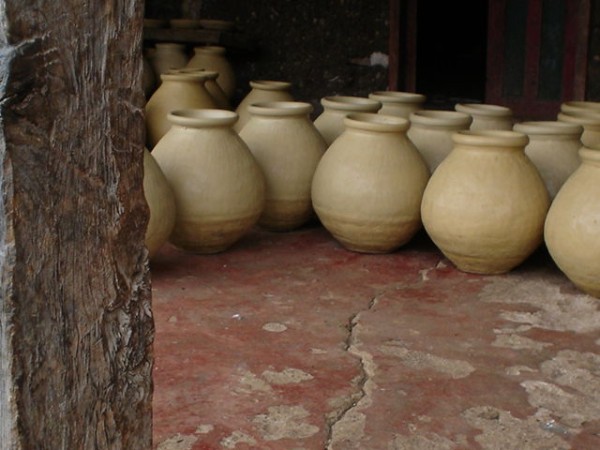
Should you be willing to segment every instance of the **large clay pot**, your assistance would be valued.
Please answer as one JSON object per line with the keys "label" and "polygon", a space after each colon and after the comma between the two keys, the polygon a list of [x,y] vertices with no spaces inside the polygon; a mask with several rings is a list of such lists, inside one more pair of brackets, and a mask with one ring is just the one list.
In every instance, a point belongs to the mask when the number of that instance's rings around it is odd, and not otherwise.
{"label": "large clay pot", "polygon": [[461,271],[489,274],[506,273],[524,260],[541,244],[545,217],[549,204],[549,196],[537,169],[524,153],[524,148],[528,141],[527,135],[511,131],[462,131],[454,134],[453,138],[455,145],[451,153],[440,165],[432,176],[424,193],[421,211],[424,228],[438,247]]}
{"label": "large clay pot", "polygon": [[455,109],[456,111],[465,113],[470,115],[473,120],[470,126],[470,130],[512,130],[513,126],[513,115],[511,109],[507,107],[497,105],[481,104],[471,103],[473,104],[456,104]]}
{"label": "large clay pot", "polygon": [[574,284],[587,293],[600,299],[600,147],[590,148],[585,147],[580,150],[582,164],[565,183],[556,197],[548,213],[545,225],[545,241],[550,254],[558,266]]}
{"label": "large clay pot", "polygon": [[218,109],[225,109],[230,110],[231,106],[227,96],[217,82],[219,76],[218,72],[206,70],[206,69],[185,68],[172,71],[168,73],[200,73],[203,77],[205,81],[204,86],[213,99],[215,104]]}
{"label": "large clay pot", "polygon": [[406,135],[409,125],[408,120],[398,117],[363,113],[350,115],[344,119],[346,130],[331,145],[321,160],[314,175],[312,187],[312,198],[314,209],[325,228],[348,249],[361,252],[378,253],[389,252],[408,242],[421,227],[420,212],[421,199],[429,177],[429,171],[422,157]]}
{"label": "large clay pot", "polygon": [[580,160],[578,152],[582,145],[580,139],[583,129],[580,125],[561,122],[541,121],[539,122],[525,122],[514,125],[514,130],[528,135],[529,141],[525,149],[525,153],[535,165],[543,179],[552,200],[566,180],[580,166]]}
{"label": "large clay pot", "polygon": [[149,259],[153,259],[160,248],[168,239],[173,229],[175,221],[175,201],[173,193],[167,180],[155,159],[146,148],[144,150],[144,172],[143,185],[145,197],[150,211],[150,215],[145,237],[145,243],[149,253]]}
{"label": "large clay pot", "polygon": [[184,110],[171,112],[168,116],[173,125],[169,131],[160,141],[152,152],[173,190],[176,204],[176,215],[175,226],[170,238],[171,242],[183,249],[200,253],[215,253],[225,250],[243,236],[257,221],[264,207],[265,195],[264,178],[259,167],[248,148],[233,130],[232,125],[237,119],[237,113],[223,110]]}
{"label": "large clay pot", "polygon": [[225,56],[226,52],[225,47],[215,46],[204,46],[202,47],[194,47],[194,55],[190,60],[186,67],[191,68],[205,69],[218,72],[220,77],[216,80],[229,99],[233,96],[235,90],[236,80],[234,71],[230,63]]}
{"label": "large clay pot", "polygon": [[559,113],[557,117],[559,121],[576,124],[582,126],[584,130],[581,137],[582,144],[587,147],[592,147],[596,145],[600,145],[600,112],[591,111],[587,112],[574,113]]}
{"label": "large clay pot", "polygon": [[240,103],[236,109],[239,119],[233,128],[238,132],[243,128],[250,118],[250,114],[248,111],[248,106],[254,103],[269,102],[294,101],[293,97],[290,93],[291,83],[282,81],[258,80],[249,82],[252,89]]}
{"label": "large clay pot", "polygon": [[154,71],[155,76],[157,80],[161,80],[161,75],[172,69],[177,69],[185,67],[188,62],[188,58],[185,52],[185,47],[183,44],[171,43],[157,43],[150,62]]}
{"label": "large clay pot", "polygon": [[600,102],[584,101],[571,101],[562,103],[560,107],[560,111],[567,114],[575,115],[583,113],[593,113],[600,114]]}
{"label": "large clay pot", "polygon": [[361,112],[372,113],[377,112],[381,107],[381,102],[366,98],[349,96],[329,96],[320,100],[324,110],[313,123],[325,140],[328,146],[344,131],[344,119],[348,114]]}
{"label": "large clay pot", "polygon": [[151,150],[172,126],[167,117],[171,111],[182,109],[210,109],[218,107],[205,87],[206,79],[202,73],[178,73],[174,72],[161,75],[163,82],[148,101],[145,107],[145,115],[147,135],[147,144]]}
{"label": "large clay pot", "polygon": [[453,146],[452,136],[455,132],[468,129],[472,120],[471,116],[465,113],[450,111],[424,110],[409,114],[411,125],[407,134],[409,138],[417,148],[427,164],[430,171],[433,173],[437,167],[452,150]]}
{"label": "large clay pot", "polygon": [[258,224],[266,228],[279,231],[291,230],[302,225],[310,219],[313,213],[311,199],[311,184],[315,169],[325,150],[327,145],[308,117],[313,108],[310,104],[299,102],[268,102],[249,105],[250,119],[239,135],[246,142],[265,174],[267,188],[266,195],[266,206]]}
{"label": "large clay pot", "polygon": [[426,99],[424,95],[416,93],[392,91],[378,91],[373,93],[369,94],[369,98],[380,102],[382,106],[378,112],[379,114],[396,116],[408,119],[411,113],[421,110]]}

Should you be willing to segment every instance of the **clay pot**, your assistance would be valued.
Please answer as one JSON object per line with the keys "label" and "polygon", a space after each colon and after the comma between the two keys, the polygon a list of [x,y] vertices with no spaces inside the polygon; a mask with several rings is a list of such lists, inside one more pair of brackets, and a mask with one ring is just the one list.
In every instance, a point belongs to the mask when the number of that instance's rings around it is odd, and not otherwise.
{"label": "clay pot", "polygon": [[380,91],[369,94],[369,98],[380,102],[382,106],[378,112],[379,114],[396,116],[408,119],[411,113],[421,110],[426,99],[424,95],[415,93],[392,91]]}
{"label": "clay pot", "polygon": [[549,204],[549,196],[537,169],[524,153],[524,148],[528,141],[527,135],[511,131],[488,131],[462,131],[454,134],[453,139],[455,145],[452,151],[432,175],[424,193],[421,211],[424,227],[438,248],[462,271],[475,273],[492,274],[507,272],[525,260],[541,243],[545,217]]}
{"label": "clay pot", "polygon": [[559,113],[557,117],[559,121],[575,124],[582,126],[584,130],[581,137],[582,144],[587,147],[592,147],[596,145],[600,145],[600,113],[590,111],[588,112],[582,112],[574,114],[570,113]]}
{"label": "clay pot", "polygon": [[236,81],[235,80],[235,74],[230,63],[225,57],[226,51],[224,47],[214,46],[205,46],[203,47],[194,47],[194,55],[190,60],[186,67],[191,68],[204,69],[218,72],[220,77],[216,80],[229,99],[234,94]]}
{"label": "clay pot", "polygon": [[205,80],[204,86],[213,99],[215,104],[218,109],[225,109],[230,110],[231,106],[228,98],[217,82],[219,75],[217,72],[203,69],[185,68],[172,71],[168,73],[200,73]]}
{"label": "clay pot", "polygon": [[225,250],[242,237],[257,221],[264,207],[265,195],[264,178],[258,165],[247,147],[231,128],[238,116],[233,112],[222,110],[183,110],[171,112],[168,116],[173,125],[157,145],[152,152],[173,190],[176,204],[176,215],[175,226],[170,238],[171,242],[183,249],[199,253],[215,253]]}
{"label": "clay pot", "polygon": [[409,114],[411,125],[407,134],[409,138],[417,148],[427,164],[430,171],[433,173],[437,167],[452,150],[453,146],[452,136],[455,132],[468,129],[472,120],[471,116],[465,113],[450,111],[424,110]]}
{"label": "clay pot", "polygon": [[580,114],[593,113],[600,114],[600,102],[584,101],[571,101],[562,103],[560,107],[560,111],[567,114],[576,115]]}
{"label": "clay pot", "polygon": [[248,111],[248,106],[254,103],[266,102],[293,101],[293,96],[288,92],[291,87],[291,83],[282,81],[256,80],[258,81],[250,81],[250,85],[252,89],[240,103],[236,110],[239,116],[239,121],[235,124],[234,129],[239,132],[243,128],[250,118],[250,114]]}
{"label": "clay pot", "polygon": [[408,242],[421,227],[420,212],[421,199],[429,177],[429,171],[418,151],[405,135],[409,125],[408,120],[398,117],[363,113],[349,115],[344,120],[347,129],[331,145],[321,160],[314,175],[312,187],[312,198],[314,209],[325,228],[348,249],[361,252],[376,253],[389,252]]}
{"label": "clay pot", "polygon": [[361,112],[372,113],[376,113],[381,107],[381,102],[366,98],[349,96],[331,96],[325,97],[320,101],[324,110],[313,123],[325,140],[328,146],[344,131],[344,119],[348,114]]}
{"label": "clay pot", "polygon": [[172,69],[177,69],[185,67],[188,62],[188,58],[185,52],[185,47],[183,44],[171,43],[157,43],[150,62],[154,71],[155,76],[157,80],[161,79],[161,75]]}
{"label": "clay pot", "polygon": [[555,199],[548,213],[545,225],[545,241],[550,254],[558,266],[575,285],[585,292],[596,297],[600,298],[600,160],[600,147],[590,148],[585,147],[580,150],[581,165],[564,184]]}
{"label": "clay pot", "polygon": [[455,109],[456,111],[465,113],[470,115],[473,120],[470,126],[470,130],[512,130],[513,126],[513,116],[512,111],[508,108],[503,106],[484,104],[456,104]]}
{"label": "clay pot", "polygon": [[266,195],[266,206],[258,224],[266,228],[279,231],[291,230],[302,225],[312,217],[311,188],[313,174],[327,146],[325,142],[308,117],[313,108],[309,103],[295,102],[267,102],[253,104],[248,107],[251,117],[239,135],[248,145],[265,175],[267,188]]}
{"label": "clay pot", "polygon": [[161,74],[162,83],[148,101],[145,107],[145,115],[147,135],[147,145],[152,149],[170,128],[171,123],[166,116],[172,111],[182,109],[209,109],[218,107],[205,87],[206,77],[201,73],[174,73]]}
{"label": "clay pot", "polygon": [[514,130],[528,135],[529,142],[525,149],[525,153],[535,165],[543,179],[552,200],[566,180],[580,165],[580,159],[577,153],[581,147],[580,139],[583,129],[580,125],[559,122],[541,121],[539,122],[523,122],[514,126]]}
{"label": "clay pot", "polygon": [[144,149],[144,172],[143,185],[145,197],[150,211],[150,215],[145,237],[145,242],[149,255],[149,259],[153,259],[160,248],[168,239],[173,229],[175,221],[175,201],[173,193],[165,176],[154,158],[147,149]]}

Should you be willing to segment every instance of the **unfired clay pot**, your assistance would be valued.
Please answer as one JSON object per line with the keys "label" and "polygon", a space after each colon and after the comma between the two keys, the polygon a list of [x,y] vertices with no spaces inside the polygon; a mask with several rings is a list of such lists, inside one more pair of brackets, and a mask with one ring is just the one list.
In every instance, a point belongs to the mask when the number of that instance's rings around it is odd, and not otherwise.
{"label": "unfired clay pot", "polygon": [[511,110],[507,107],[497,105],[479,104],[472,103],[470,104],[456,104],[454,110],[468,114],[473,118],[470,128],[472,130],[512,130],[513,126],[513,115]]}
{"label": "unfired clay pot", "polygon": [[389,115],[396,116],[408,119],[411,113],[421,110],[426,99],[424,95],[416,93],[393,91],[379,91],[369,94],[369,98],[380,102],[382,106],[378,113],[384,115]]}
{"label": "unfired clay pot", "polygon": [[201,73],[166,73],[161,76],[163,82],[148,101],[145,107],[145,115],[147,135],[147,145],[152,149],[170,128],[171,123],[166,116],[172,111],[182,109],[211,109],[217,107],[215,102],[205,87],[206,77]]}
{"label": "unfired clay pot", "polygon": [[539,122],[525,122],[514,125],[514,130],[528,135],[529,142],[525,149],[526,154],[534,164],[542,176],[551,199],[553,199],[565,181],[580,165],[580,159],[578,153],[582,145],[580,139],[583,129],[580,125],[561,122],[541,121]]}
{"label": "unfired clay pot", "polygon": [[150,60],[156,79],[160,80],[162,74],[170,70],[182,68],[188,63],[188,58],[185,52],[185,47],[183,44],[171,43],[157,43],[154,51]]}
{"label": "unfired clay pot", "polygon": [[258,224],[270,229],[281,231],[289,230],[299,227],[310,219],[313,213],[311,199],[311,184],[315,169],[327,146],[325,142],[308,117],[313,108],[309,103],[295,102],[267,102],[249,105],[250,119],[239,135],[248,145],[265,175],[267,188],[265,209]]}
{"label": "unfired clay pot", "polygon": [[248,106],[254,103],[267,102],[295,101],[289,91],[291,87],[291,83],[283,81],[259,80],[249,82],[252,89],[240,103],[235,111],[238,113],[239,119],[233,128],[238,132],[243,128],[250,118],[250,114],[248,111]]}
{"label": "unfired clay pot", "polygon": [[377,112],[381,107],[381,103],[372,99],[350,96],[331,96],[322,98],[321,103],[324,109],[314,122],[315,126],[325,140],[328,146],[344,131],[344,118],[348,115],[352,113],[364,112],[371,113]]}
{"label": "unfired clay pot", "polygon": [[569,114],[575,115],[583,113],[595,113],[600,114],[600,102],[584,101],[572,101],[568,102],[561,103],[560,111],[564,113]]}
{"label": "unfired clay pot", "polygon": [[524,153],[524,148],[528,141],[527,135],[511,131],[462,131],[453,135],[455,145],[451,153],[440,165],[432,176],[424,193],[421,211],[424,227],[438,248],[462,271],[475,273],[492,274],[507,272],[525,260],[541,243],[545,217],[549,204],[549,196],[537,169]]}
{"label": "unfired clay pot", "polygon": [[364,113],[348,115],[344,120],[346,128],[340,137],[334,141],[321,160],[314,175],[312,187],[312,198],[314,209],[325,228],[348,249],[361,252],[378,253],[389,252],[408,242],[421,227],[420,212],[421,199],[429,177],[429,171],[418,151],[405,135],[409,125],[408,120],[398,117]]}
{"label": "unfired clay pot", "polygon": [[175,226],[170,238],[171,242],[183,249],[200,253],[215,253],[225,250],[243,236],[257,221],[264,207],[265,197],[265,184],[263,175],[256,161],[245,144],[231,128],[238,115],[228,110],[175,110],[168,116],[173,125],[152,152],[173,190],[176,203],[176,215]]}
{"label": "unfired clay pot", "polygon": [[144,172],[143,185],[145,197],[150,211],[150,215],[145,237],[145,243],[149,253],[149,259],[153,259],[160,248],[168,239],[173,229],[175,221],[175,201],[173,193],[167,180],[155,159],[146,148],[144,150]]}
{"label": "unfired clay pot", "polygon": [[186,68],[167,72],[170,73],[198,73],[202,74],[205,81],[204,86],[213,99],[215,104],[218,109],[231,109],[231,105],[227,96],[217,82],[219,75],[217,72],[204,69]]}
{"label": "unfired clay pot", "polygon": [[600,147],[591,148],[584,147],[580,151],[582,164],[565,183],[557,195],[548,213],[545,225],[545,239],[546,245],[552,257],[558,266],[574,284],[587,293],[600,299]]}
{"label": "unfired clay pot", "polygon": [[465,113],[450,111],[424,110],[411,113],[410,118],[411,124],[407,134],[409,138],[417,148],[427,164],[430,171],[433,173],[437,167],[451,151],[453,147],[452,134],[461,130],[467,130],[471,124],[472,118]]}
{"label": "unfired clay pot", "polygon": [[600,113],[592,111],[588,112],[582,112],[574,114],[560,112],[557,117],[559,121],[576,124],[582,126],[584,130],[581,137],[582,144],[587,147],[592,147],[596,145],[600,145]]}
{"label": "unfired clay pot", "polygon": [[190,60],[186,67],[191,68],[205,69],[218,72],[219,76],[217,82],[228,97],[231,98],[235,91],[236,79],[234,71],[230,63],[225,56],[226,52],[225,47],[216,46],[206,46],[202,47],[194,47],[194,55]]}

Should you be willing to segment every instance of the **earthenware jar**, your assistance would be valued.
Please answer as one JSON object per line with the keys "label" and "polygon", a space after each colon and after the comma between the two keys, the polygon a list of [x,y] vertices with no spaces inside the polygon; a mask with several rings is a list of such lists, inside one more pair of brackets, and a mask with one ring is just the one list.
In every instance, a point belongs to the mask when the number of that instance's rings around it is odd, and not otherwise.
{"label": "earthenware jar", "polygon": [[600,146],[592,148],[583,147],[580,151],[582,164],[565,183],[557,195],[548,213],[545,225],[545,242],[552,257],[558,266],[574,284],[587,293],[600,299]]}
{"label": "earthenware jar", "polygon": [[475,273],[492,274],[507,272],[525,260],[541,243],[545,217],[549,204],[548,192],[536,168],[523,151],[528,141],[527,135],[518,132],[492,130],[474,131],[459,131],[453,135],[454,149],[433,174],[424,192],[421,211],[424,227],[438,248],[462,271]]}
{"label": "earthenware jar", "polygon": [[410,119],[411,125],[407,134],[409,138],[417,148],[427,164],[429,169],[432,173],[453,148],[452,136],[455,132],[468,129],[471,123],[472,119],[468,114],[454,111],[422,110],[410,114]]}
{"label": "earthenware jar", "polygon": [[232,109],[228,98],[217,82],[219,75],[217,72],[203,69],[187,68],[171,71],[168,73],[198,73],[202,74],[205,81],[204,86],[213,99],[215,104],[218,109]]}
{"label": "earthenware jar", "polygon": [[587,112],[571,113],[559,113],[557,117],[559,121],[576,124],[582,126],[584,130],[581,137],[582,144],[587,147],[591,147],[600,144],[600,113],[591,111]]}
{"label": "earthenware jar", "polygon": [[183,44],[171,43],[157,43],[155,46],[155,50],[150,61],[155,75],[158,81],[161,75],[169,70],[183,68],[188,62],[188,58],[185,52],[185,47]]}
{"label": "earthenware jar", "polygon": [[369,98],[380,102],[382,106],[378,112],[379,114],[396,116],[408,119],[411,113],[423,109],[423,105],[426,99],[424,95],[415,93],[392,91],[379,91],[369,94]]}
{"label": "earthenware jar", "polygon": [[263,171],[266,179],[266,206],[258,224],[269,229],[283,231],[297,228],[309,220],[313,213],[311,199],[311,185],[314,172],[327,146],[325,142],[308,117],[313,108],[310,104],[299,102],[267,102],[253,104],[248,107],[251,117],[239,135],[248,145]]}
{"label": "earthenware jar", "polygon": [[513,116],[512,111],[508,108],[503,106],[484,104],[456,104],[454,110],[468,114],[473,118],[470,128],[472,130],[512,130],[513,126]]}
{"label": "earthenware jar", "polygon": [[582,145],[580,139],[583,129],[580,125],[561,122],[542,121],[538,122],[525,122],[514,125],[514,130],[528,135],[529,141],[525,149],[525,153],[535,165],[543,179],[551,199],[555,197],[560,188],[566,180],[580,165],[580,159],[578,153]]}
{"label": "earthenware jar", "polygon": [[231,98],[235,90],[236,79],[234,71],[230,63],[225,56],[226,52],[225,47],[215,46],[206,46],[202,47],[194,47],[194,55],[189,62],[186,67],[204,69],[220,73],[217,81],[219,85],[228,97]]}
{"label": "earthenware jar", "polygon": [[600,114],[600,102],[584,101],[571,101],[562,103],[560,107],[560,111],[567,114],[575,115],[583,113],[593,113]]}
{"label": "earthenware jar", "polygon": [[152,152],[173,190],[176,204],[176,215],[175,226],[170,238],[171,242],[183,249],[199,253],[215,253],[225,250],[242,237],[257,221],[264,207],[265,195],[264,178],[259,167],[248,148],[231,127],[238,117],[232,111],[203,109],[205,110],[182,110],[169,113],[168,118],[174,124],[157,145]]}
{"label": "earthenware jar", "polygon": [[206,77],[201,73],[166,73],[161,75],[162,83],[148,101],[145,107],[145,115],[147,135],[147,144],[151,150],[170,128],[171,124],[167,117],[169,112],[180,109],[200,109],[205,108],[209,109],[218,107],[205,87]]}
{"label": "earthenware jar", "polygon": [[322,98],[321,103],[324,109],[314,122],[315,126],[323,137],[329,146],[344,130],[344,118],[348,115],[352,113],[364,112],[371,113],[377,112],[381,107],[381,103],[372,99],[350,96],[331,96]]}
{"label": "earthenware jar", "polygon": [[145,242],[149,255],[149,259],[153,259],[159,249],[168,239],[173,229],[175,221],[175,200],[170,186],[167,180],[155,159],[146,148],[144,150],[144,170],[143,185],[145,197],[150,211],[150,215],[145,237]]}
{"label": "earthenware jar", "polygon": [[236,112],[238,113],[239,119],[233,128],[239,132],[251,117],[248,111],[248,106],[254,103],[265,102],[292,101],[294,100],[289,91],[291,87],[291,83],[283,81],[259,80],[255,81],[250,81],[251,90],[244,98],[237,107]]}
{"label": "earthenware jar", "polygon": [[421,227],[420,212],[421,199],[429,177],[429,171],[418,151],[405,135],[410,123],[404,118],[375,114],[359,113],[349,115],[344,119],[345,131],[331,145],[321,160],[314,175],[312,187],[312,198],[314,209],[325,228],[348,249],[361,252],[376,253],[389,252],[408,242]]}

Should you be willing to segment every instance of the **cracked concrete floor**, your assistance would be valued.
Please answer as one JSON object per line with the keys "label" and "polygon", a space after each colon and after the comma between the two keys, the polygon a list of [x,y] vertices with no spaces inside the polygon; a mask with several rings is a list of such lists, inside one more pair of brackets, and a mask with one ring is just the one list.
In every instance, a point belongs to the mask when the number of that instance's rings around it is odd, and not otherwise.
{"label": "cracked concrete floor", "polygon": [[232,249],[216,256],[189,255],[166,245],[152,265],[154,311],[156,326],[154,384],[154,447],[160,450],[256,449],[314,450],[483,449],[600,449],[600,301],[577,291],[555,266],[542,249],[512,273],[501,276],[479,276],[460,273],[447,262],[423,234],[398,252],[387,255],[363,255],[344,250],[320,227],[288,233],[253,232]]}

